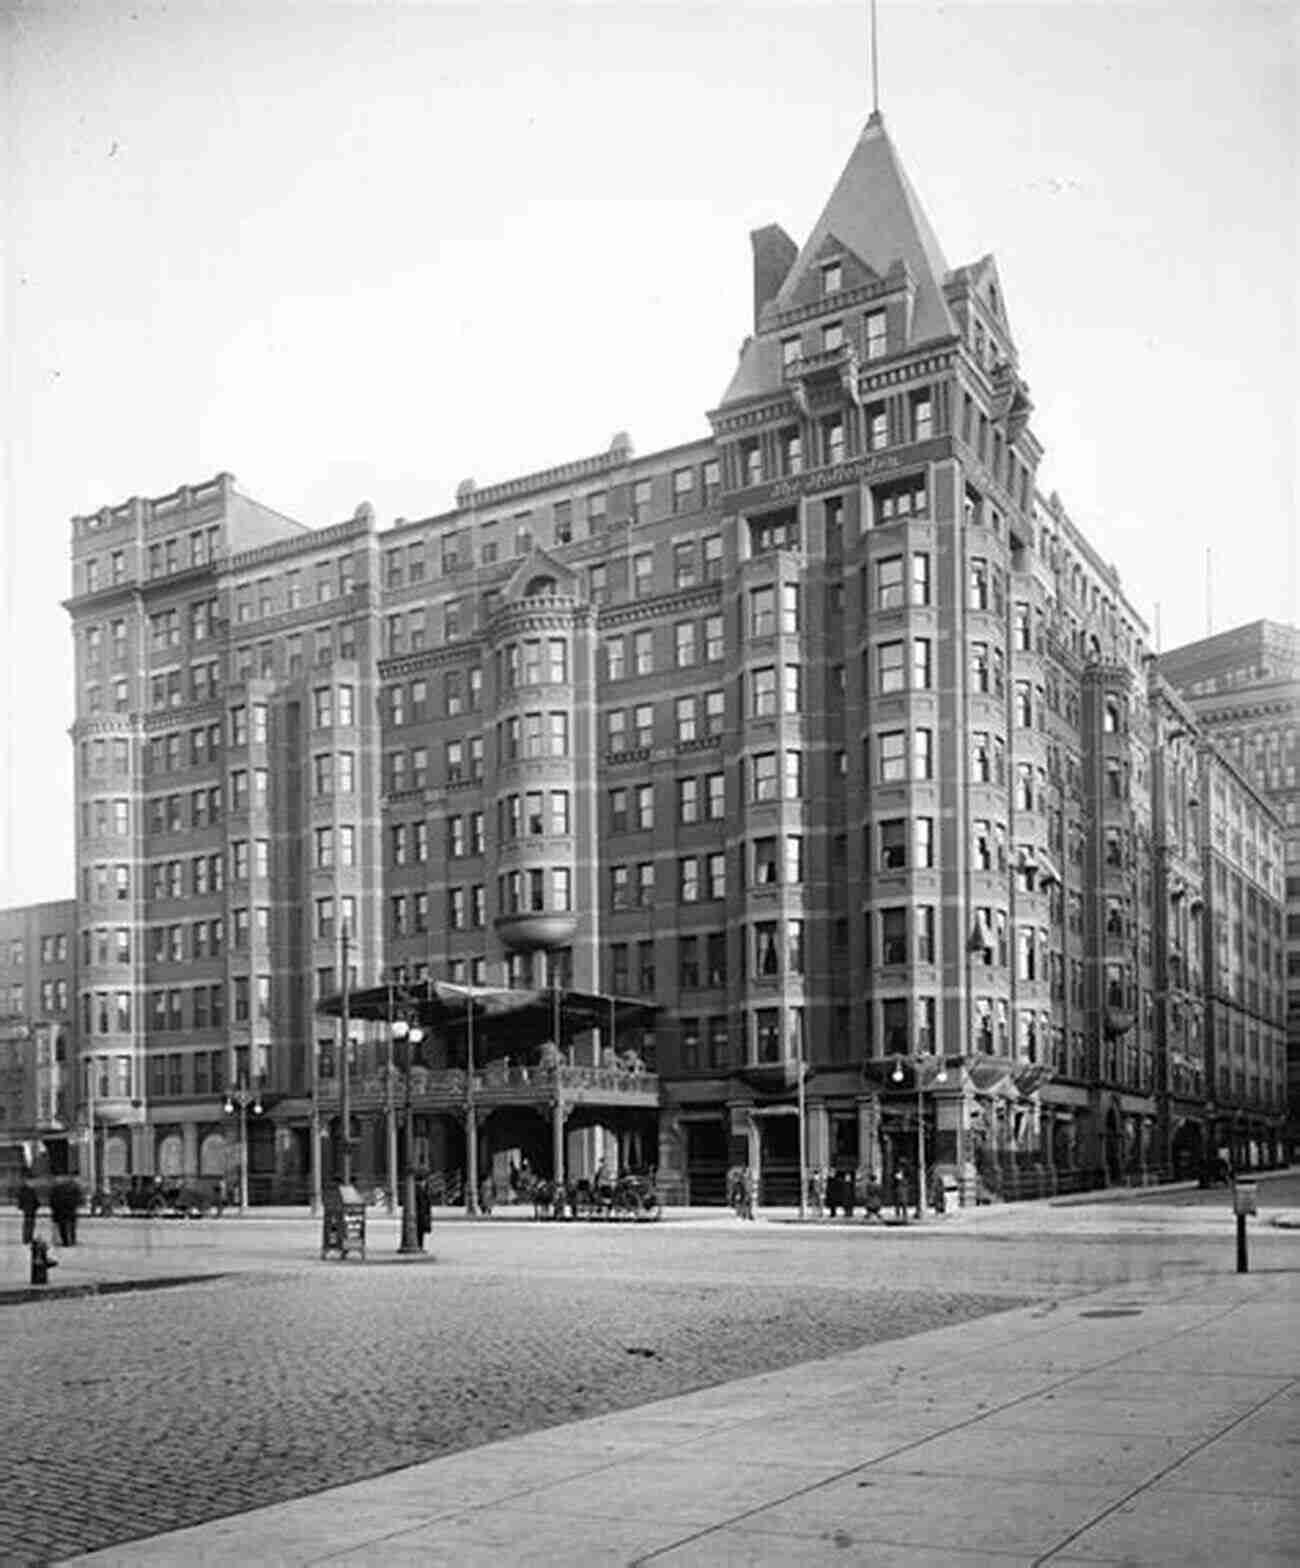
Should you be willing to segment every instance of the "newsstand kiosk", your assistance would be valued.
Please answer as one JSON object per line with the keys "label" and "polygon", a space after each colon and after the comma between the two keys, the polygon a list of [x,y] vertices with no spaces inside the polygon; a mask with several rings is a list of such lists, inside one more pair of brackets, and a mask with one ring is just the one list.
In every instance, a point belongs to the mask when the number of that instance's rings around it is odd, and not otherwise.
{"label": "newsstand kiosk", "polygon": [[354,1186],[338,1184],[326,1190],[324,1195],[321,1252],[322,1260],[335,1251],[342,1259],[355,1252],[364,1262],[366,1243],[366,1212],[364,1199]]}

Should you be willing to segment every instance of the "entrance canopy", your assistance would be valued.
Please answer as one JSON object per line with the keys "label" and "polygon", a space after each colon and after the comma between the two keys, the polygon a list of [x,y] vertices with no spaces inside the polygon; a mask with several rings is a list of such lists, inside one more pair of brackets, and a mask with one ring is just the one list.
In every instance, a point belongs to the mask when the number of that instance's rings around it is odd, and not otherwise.
{"label": "entrance canopy", "polygon": [[[445,1036],[466,1030],[470,1020],[487,1035],[503,1034],[522,1044],[539,1044],[557,1033],[567,1037],[599,1026],[617,1037],[624,1029],[650,1027],[659,1008],[654,1004],[604,994],[565,989],[470,986],[432,980],[426,982],[376,986],[348,992],[347,1009],[350,1021],[380,1023],[401,1020]],[[340,992],[319,1002],[316,1013],[331,1017],[342,1017],[344,997]]]}

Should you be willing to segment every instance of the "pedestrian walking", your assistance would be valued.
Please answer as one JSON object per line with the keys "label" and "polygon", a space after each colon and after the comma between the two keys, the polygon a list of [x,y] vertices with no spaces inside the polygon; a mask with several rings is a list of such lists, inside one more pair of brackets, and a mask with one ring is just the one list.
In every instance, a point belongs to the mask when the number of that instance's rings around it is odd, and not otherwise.
{"label": "pedestrian walking", "polygon": [[73,1246],[77,1245],[77,1213],[80,1196],[79,1190],[74,1182],[69,1178],[64,1178],[61,1183],[63,1198],[64,1246]]}
{"label": "pedestrian walking", "polygon": [[17,1191],[16,1202],[22,1216],[22,1244],[27,1247],[33,1240],[37,1213],[39,1208],[39,1195],[31,1183],[25,1175],[21,1181]]}
{"label": "pedestrian walking", "polygon": [[425,1238],[431,1230],[431,1203],[427,1173],[420,1172],[415,1175],[415,1204],[417,1239],[419,1247],[423,1250]]}
{"label": "pedestrian walking", "polygon": [[753,1169],[748,1167],[743,1171],[742,1178],[743,1185],[742,1192],[742,1218],[752,1221],[755,1219],[755,1208],[757,1189],[757,1177]]}
{"label": "pedestrian walking", "polygon": [[908,1183],[906,1169],[900,1162],[895,1168],[893,1176],[893,1205],[895,1218],[907,1218]]}

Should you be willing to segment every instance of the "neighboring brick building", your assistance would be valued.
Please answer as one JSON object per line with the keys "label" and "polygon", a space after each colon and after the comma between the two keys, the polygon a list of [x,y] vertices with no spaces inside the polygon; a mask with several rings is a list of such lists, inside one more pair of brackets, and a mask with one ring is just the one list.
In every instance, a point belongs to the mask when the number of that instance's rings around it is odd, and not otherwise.
{"label": "neighboring brick building", "polygon": [[1205,733],[1282,819],[1285,836],[1285,952],[1274,956],[1285,965],[1287,1051],[1289,1066],[1288,1142],[1293,1150],[1300,1142],[1300,628],[1263,619],[1186,645],[1160,655],[1160,672],[1182,693]]}
{"label": "neighboring brick building", "polygon": [[[74,519],[72,616],[77,646],[78,1020],[94,1077],[106,1170],[227,1170],[233,1123],[222,1101],[232,1083],[262,1091],[250,1124],[253,1174],[283,1196],[300,1191],[309,1160],[314,1070],[335,1073],[333,1026],[312,1011],[338,984],[345,921],[354,980],[566,981],[660,1004],[657,1028],[630,1041],[659,1074],[658,1170],[667,1196],[720,1199],[727,1164],[760,1160],[769,1198],[793,1197],[798,1148],[793,1092],[805,1064],[809,1162],[887,1173],[924,1155],[967,1194],[1141,1179],[1170,1165],[1183,1122],[1204,1120],[1206,1070],[1197,947],[1185,889],[1201,887],[1191,804],[1197,757],[1158,746],[1177,700],[1151,684],[1145,626],[1060,501],[1037,490],[1038,447],[994,261],[949,269],[878,117],[873,115],[803,249],[774,226],[754,234],[754,329],[703,440],[640,458],[620,435],[605,453],[493,486],[461,485],[453,509],[377,533],[371,513],[313,532],[246,499],[228,477]],[[464,1137],[433,1096],[416,1095],[419,1136],[438,1166],[460,1163]],[[483,1154],[508,1145],[546,1163],[546,1124],[493,1114]],[[382,1090],[362,1115],[360,1171],[384,1168]],[[379,1084],[387,1043],[363,1037],[357,1074]]]}
{"label": "neighboring brick building", "polygon": [[74,976],[75,903],[67,900],[0,910],[0,1166],[45,1165],[59,1173],[76,1162],[69,1145],[75,1137],[70,1026]]}

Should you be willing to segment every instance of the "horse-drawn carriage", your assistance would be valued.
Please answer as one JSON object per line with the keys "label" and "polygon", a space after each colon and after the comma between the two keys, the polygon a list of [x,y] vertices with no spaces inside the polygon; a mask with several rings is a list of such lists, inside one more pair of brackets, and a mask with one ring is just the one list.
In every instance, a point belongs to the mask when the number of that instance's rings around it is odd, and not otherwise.
{"label": "horse-drawn carriage", "polygon": [[599,1177],[566,1182],[561,1190],[551,1179],[535,1178],[523,1195],[533,1203],[535,1218],[611,1219],[658,1220],[661,1208],[653,1173],[637,1174],[628,1172],[612,1179]]}

